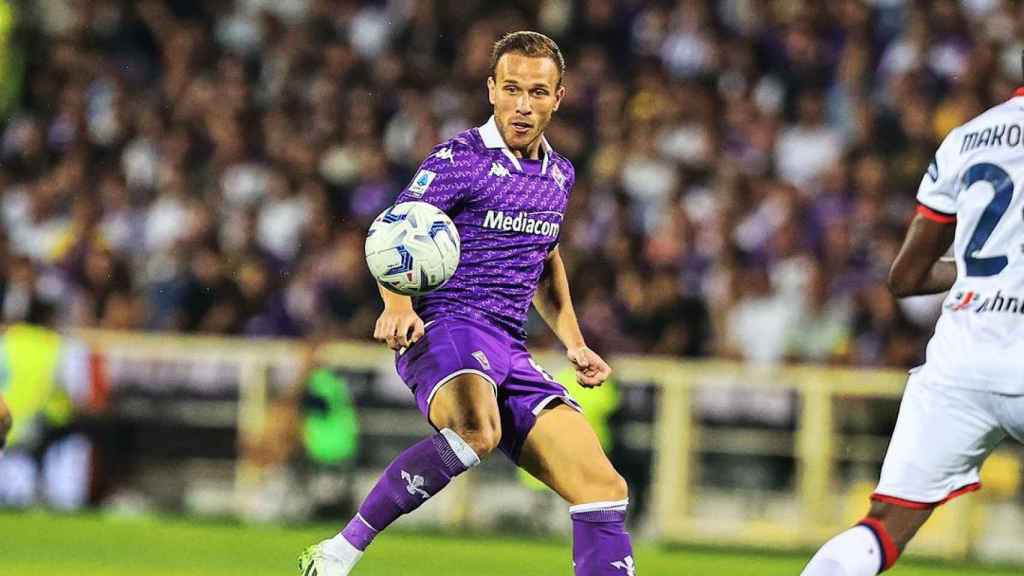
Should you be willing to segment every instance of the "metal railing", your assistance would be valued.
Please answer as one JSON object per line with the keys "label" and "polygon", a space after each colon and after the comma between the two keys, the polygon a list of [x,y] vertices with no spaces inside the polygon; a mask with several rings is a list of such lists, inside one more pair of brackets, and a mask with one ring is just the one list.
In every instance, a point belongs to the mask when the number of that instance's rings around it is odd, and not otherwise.
{"label": "metal railing", "polygon": [[[867,493],[853,496],[838,478],[837,448],[844,445],[843,458],[877,463],[884,448],[885,436],[846,436],[837,429],[837,403],[851,398],[898,400],[906,380],[905,371],[798,366],[761,367],[726,361],[683,361],[667,358],[624,356],[610,358],[620,382],[635,386],[656,386],[659,394],[654,439],[655,458],[652,493],[652,526],[658,539],[670,542],[785,547],[814,547],[867,511]],[[74,334],[98,353],[114,358],[149,361],[215,361],[237,364],[239,377],[237,425],[240,439],[258,433],[264,425],[269,395],[268,373],[272,367],[297,362],[306,345],[290,341],[177,336],[81,330]],[[785,512],[776,518],[719,518],[696,514],[697,505],[711,491],[699,483],[699,455],[710,447],[724,452],[784,454],[795,461],[795,484],[791,493],[776,496]],[[793,432],[744,429],[708,429],[701,421],[697,393],[704,387],[738,387],[744,389],[787,391],[797,399]],[[975,542],[975,499],[964,497],[940,509],[911,550],[953,559],[969,555]],[[382,346],[366,343],[336,342],[319,346],[316,359],[322,364],[353,370],[375,371],[389,365],[393,355]],[[234,480],[239,493],[260,480],[257,468],[239,460]],[[541,352],[536,355],[539,362],[555,372],[567,365],[561,354]]]}

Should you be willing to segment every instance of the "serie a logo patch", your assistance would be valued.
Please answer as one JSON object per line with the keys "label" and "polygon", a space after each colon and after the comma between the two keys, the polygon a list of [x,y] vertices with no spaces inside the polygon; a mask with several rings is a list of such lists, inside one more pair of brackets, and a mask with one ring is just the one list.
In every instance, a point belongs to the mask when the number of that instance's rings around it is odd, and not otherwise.
{"label": "serie a logo patch", "polygon": [[417,197],[422,197],[436,177],[436,173],[422,168],[417,174],[408,188],[410,195]]}

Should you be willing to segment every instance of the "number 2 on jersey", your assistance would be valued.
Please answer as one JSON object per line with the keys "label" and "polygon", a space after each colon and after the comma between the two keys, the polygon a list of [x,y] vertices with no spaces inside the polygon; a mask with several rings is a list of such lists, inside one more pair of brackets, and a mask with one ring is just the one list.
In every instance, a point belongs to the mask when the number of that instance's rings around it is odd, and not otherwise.
{"label": "number 2 on jersey", "polygon": [[975,257],[988,240],[999,222],[1008,209],[1012,199],[1015,185],[1007,172],[995,164],[989,163],[979,163],[970,167],[965,173],[962,180],[965,189],[977,182],[982,181],[991,184],[994,190],[994,196],[984,210],[966,247],[964,255],[966,275],[984,277],[997,275],[1008,265],[1008,259],[1006,255],[986,257]]}

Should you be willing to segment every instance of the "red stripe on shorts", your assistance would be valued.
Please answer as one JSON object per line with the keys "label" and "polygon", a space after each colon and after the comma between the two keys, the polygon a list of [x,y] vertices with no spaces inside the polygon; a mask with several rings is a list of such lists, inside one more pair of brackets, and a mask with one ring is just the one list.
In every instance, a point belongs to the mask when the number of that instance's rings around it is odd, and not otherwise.
{"label": "red stripe on shorts", "polygon": [[876,493],[871,495],[871,500],[890,504],[904,508],[916,510],[926,510],[931,509],[946,503],[955,498],[967,493],[977,491],[981,489],[981,483],[972,483],[953,491],[943,499],[936,502],[928,503],[909,500]]}

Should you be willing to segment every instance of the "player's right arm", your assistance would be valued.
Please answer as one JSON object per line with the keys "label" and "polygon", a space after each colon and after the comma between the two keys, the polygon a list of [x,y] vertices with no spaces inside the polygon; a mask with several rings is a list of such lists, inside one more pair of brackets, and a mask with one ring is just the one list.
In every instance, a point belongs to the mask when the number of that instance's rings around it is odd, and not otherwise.
{"label": "player's right arm", "polygon": [[394,350],[409,346],[423,336],[425,331],[424,321],[414,311],[410,297],[394,293],[379,285],[378,286],[384,305],[384,310],[376,322],[374,333],[374,338],[387,343],[388,347]]}
{"label": "player's right arm", "polygon": [[948,291],[956,281],[957,273],[955,262],[941,258],[953,242],[955,230],[955,223],[935,221],[918,212],[911,223],[906,238],[890,270],[888,284],[891,292],[898,297],[942,293]]}
{"label": "player's right arm", "polygon": [[3,396],[0,394],[0,451],[6,446],[6,439],[8,434],[13,426],[13,419],[10,411],[4,400]]}
{"label": "player's right arm", "polygon": [[941,293],[950,290],[958,277],[955,262],[941,258],[953,243],[956,225],[956,205],[958,172],[955,168],[958,160],[955,146],[958,141],[958,130],[954,130],[943,141],[921,182],[917,195],[918,210],[910,226],[901,249],[891,267],[888,282],[891,292],[898,297]]}
{"label": "player's right arm", "polygon": [[[399,195],[395,203],[418,201],[430,203],[451,216],[458,210],[479,171],[479,162],[475,162],[469,145],[458,137],[434,148],[431,153],[418,168],[412,180]],[[384,310],[375,324],[374,338],[387,343],[390,348],[396,350],[411,345],[424,335],[424,323],[414,310],[410,297],[394,293],[379,285],[378,286],[384,305]]]}

